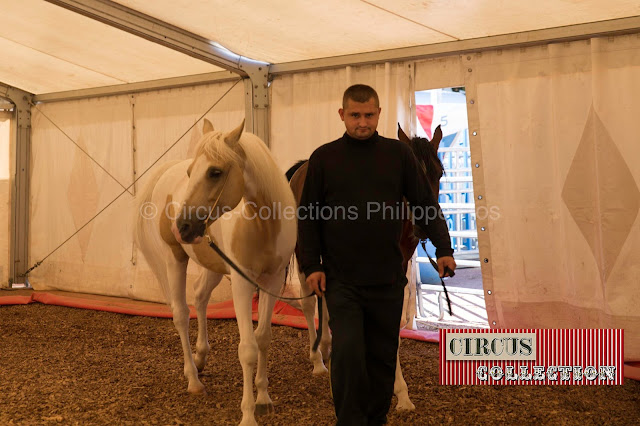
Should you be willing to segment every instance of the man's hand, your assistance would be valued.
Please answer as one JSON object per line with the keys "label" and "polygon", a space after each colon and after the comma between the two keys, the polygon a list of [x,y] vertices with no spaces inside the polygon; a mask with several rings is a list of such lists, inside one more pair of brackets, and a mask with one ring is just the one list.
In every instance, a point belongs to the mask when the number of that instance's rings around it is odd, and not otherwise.
{"label": "man's hand", "polygon": [[442,278],[446,276],[451,276],[448,270],[445,276],[445,267],[452,272],[456,269],[456,262],[452,256],[444,256],[437,259],[437,261],[439,276]]}
{"label": "man's hand", "polygon": [[321,271],[318,271],[311,274],[306,278],[306,282],[308,286],[312,288],[312,289],[318,296],[322,297],[324,292],[326,291],[326,277],[325,273]]}

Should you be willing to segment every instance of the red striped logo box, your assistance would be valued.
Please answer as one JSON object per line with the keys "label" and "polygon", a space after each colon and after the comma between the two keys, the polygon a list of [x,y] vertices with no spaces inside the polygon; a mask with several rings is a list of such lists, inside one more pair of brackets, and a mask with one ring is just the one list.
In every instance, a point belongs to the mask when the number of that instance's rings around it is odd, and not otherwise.
{"label": "red striped logo box", "polygon": [[445,385],[623,385],[623,329],[476,329],[454,330],[440,329],[440,384]]}

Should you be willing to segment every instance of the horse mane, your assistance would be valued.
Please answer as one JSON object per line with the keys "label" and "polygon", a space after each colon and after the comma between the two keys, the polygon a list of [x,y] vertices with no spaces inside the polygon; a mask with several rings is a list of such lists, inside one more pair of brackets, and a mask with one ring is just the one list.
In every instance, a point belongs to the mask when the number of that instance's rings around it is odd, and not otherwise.
{"label": "horse mane", "polygon": [[289,168],[285,174],[286,178],[290,182],[293,176],[302,165],[308,161],[309,160],[299,160],[299,161]]}
{"label": "horse mane", "polygon": [[225,162],[232,161],[238,164],[244,164],[244,170],[257,194],[263,196],[265,204],[270,205],[274,202],[281,202],[287,204],[295,205],[291,191],[286,180],[267,147],[261,139],[253,134],[247,132],[243,132],[238,143],[241,150],[234,150],[225,143],[224,139],[225,133],[218,131],[213,131],[205,134],[197,147],[197,155],[203,153],[210,158],[217,158]]}
{"label": "horse mane", "polygon": [[[440,179],[440,172],[445,175],[445,168],[436,151],[428,139],[422,137],[414,136],[410,141],[410,146],[417,160],[424,165],[428,180],[429,179]],[[440,169],[435,168],[434,165],[439,167]]]}
{"label": "horse mane", "polygon": [[224,136],[223,132],[217,131],[212,131],[203,135],[196,148],[196,157],[204,153],[209,159],[219,159],[224,162],[234,162],[237,164],[242,164],[242,159],[241,155],[229,147],[224,141]]}
{"label": "horse mane", "polygon": [[269,205],[274,202],[282,202],[286,205],[295,205],[295,201],[293,195],[286,179],[281,170],[274,160],[271,153],[265,144],[260,138],[253,134],[244,132],[241,137],[239,143],[246,155],[245,166],[245,171],[254,185],[258,193],[265,197],[265,202]]}

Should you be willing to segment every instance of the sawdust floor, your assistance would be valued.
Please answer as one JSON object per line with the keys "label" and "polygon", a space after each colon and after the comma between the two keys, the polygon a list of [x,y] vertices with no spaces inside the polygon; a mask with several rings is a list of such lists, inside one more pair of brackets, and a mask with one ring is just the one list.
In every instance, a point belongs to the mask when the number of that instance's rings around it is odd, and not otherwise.
{"label": "sawdust floor", "polygon": [[[208,320],[212,353],[202,378],[208,392],[206,396],[196,397],[187,394],[178,335],[171,320],[132,316],[38,304],[12,306],[0,306],[0,354],[2,361],[0,376],[0,424],[47,425],[51,424],[186,425],[216,425],[237,424],[241,418],[240,405],[242,388],[241,369],[237,356],[238,332],[234,320]],[[412,399],[418,409],[410,413],[390,412],[390,425],[464,424],[609,424],[634,425],[640,418],[640,382],[626,380],[624,386],[572,387],[504,387],[438,386],[438,345],[403,339],[401,351],[401,360]],[[334,422],[328,377],[313,378],[307,356],[306,331],[274,325],[269,371],[270,391],[277,413],[257,418],[260,425],[326,425]],[[192,321],[191,335],[195,337],[195,321]]]}

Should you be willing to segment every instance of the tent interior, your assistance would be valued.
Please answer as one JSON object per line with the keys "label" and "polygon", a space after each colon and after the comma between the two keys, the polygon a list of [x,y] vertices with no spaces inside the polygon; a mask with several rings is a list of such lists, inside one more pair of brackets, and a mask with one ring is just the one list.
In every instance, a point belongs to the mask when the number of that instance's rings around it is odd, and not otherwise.
{"label": "tent interior", "polygon": [[[217,129],[232,130],[246,118],[246,129],[263,138],[283,172],[319,146],[342,135],[345,129],[337,113],[345,88],[357,82],[372,85],[380,95],[382,114],[378,129],[381,135],[394,138],[398,123],[414,135],[417,130],[416,91],[462,86],[465,90],[482,281],[488,321],[491,328],[605,328],[625,330],[624,360],[640,362],[640,190],[639,135],[640,97],[640,4],[635,0],[549,0],[506,2],[499,0],[381,0],[301,2],[158,0],[151,2],[132,0],[0,0],[0,51],[0,148],[3,207],[0,217],[10,231],[0,242],[2,287],[23,281],[26,270],[41,261],[27,276],[34,290],[51,289],[160,302],[165,298],[133,240],[133,197],[144,185],[149,171],[167,161],[192,157],[206,117]],[[229,284],[217,287],[212,298],[218,301],[230,298]],[[197,265],[189,265],[189,281],[200,273]]]}

